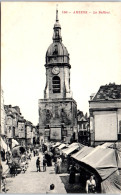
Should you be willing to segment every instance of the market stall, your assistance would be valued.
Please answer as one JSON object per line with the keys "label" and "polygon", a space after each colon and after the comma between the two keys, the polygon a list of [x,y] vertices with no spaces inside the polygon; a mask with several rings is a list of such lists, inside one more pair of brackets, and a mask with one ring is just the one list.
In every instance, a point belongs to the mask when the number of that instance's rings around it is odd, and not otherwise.
{"label": "market stall", "polygon": [[28,161],[26,151],[24,147],[20,146],[17,146],[13,148],[12,151],[12,157],[10,162],[9,163],[10,173],[12,169],[13,170],[16,170],[16,172],[19,172],[24,171],[25,172],[27,168]]}
{"label": "market stall", "polygon": [[[97,186],[97,190],[98,192],[109,193],[113,193],[120,192],[121,188],[121,182],[119,179],[118,165],[117,154],[116,150],[114,148],[110,148],[99,146],[91,150],[90,153],[83,157],[82,153],[79,153],[81,154],[74,157],[83,169],[84,170],[94,174],[96,178]],[[82,150],[84,150],[83,148]]]}
{"label": "market stall", "polygon": [[102,148],[111,148],[115,149],[116,153],[117,162],[119,170],[120,168],[121,170],[121,142],[111,143],[113,142],[108,142],[107,144],[107,142],[101,145]]}
{"label": "market stall", "polygon": [[82,149],[80,150],[76,153],[70,156],[73,158],[77,160],[77,161],[81,161],[81,159],[88,155],[88,154],[94,150],[94,148],[86,146],[82,147],[84,148],[80,148]]}
{"label": "market stall", "polygon": [[72,143],[72,144],[68,146],[68,148],[62,150],[62,153],[66,155],[66,156],[74,152],[74,151],[78,151],[80,149],[84,147],[84,145],[77,143]]}
{"label": "market stall", "polygon": [[71,157],[71,155],[77,152],[82,148],[85,147],[81,144],[77,143],[72,143],[72,144],[67,147],[67,148],[62,150],[62,158],[63,164],[64,172],[69,172],[69,168],[72,163],[73,163]]}

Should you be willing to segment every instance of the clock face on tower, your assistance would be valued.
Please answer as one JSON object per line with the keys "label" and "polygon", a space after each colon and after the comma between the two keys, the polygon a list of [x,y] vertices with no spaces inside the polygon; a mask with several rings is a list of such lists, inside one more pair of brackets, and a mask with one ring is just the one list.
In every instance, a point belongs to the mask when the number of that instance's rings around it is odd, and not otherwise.
{"label": "clock face on tower", "polygon": [[59,74],[60,70],[59,71],[59,67],[56,66],[52,68],[52,73],[55,75]]}

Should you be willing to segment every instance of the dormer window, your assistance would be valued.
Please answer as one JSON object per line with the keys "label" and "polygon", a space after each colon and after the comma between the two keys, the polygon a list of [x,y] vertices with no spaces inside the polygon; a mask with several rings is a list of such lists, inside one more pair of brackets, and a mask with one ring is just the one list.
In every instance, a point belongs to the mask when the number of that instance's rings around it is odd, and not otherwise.
{"label": "dormer window", "polygon": [[57,55],[58,53],[58,48],[56,44],[54,47],[53,55]]}

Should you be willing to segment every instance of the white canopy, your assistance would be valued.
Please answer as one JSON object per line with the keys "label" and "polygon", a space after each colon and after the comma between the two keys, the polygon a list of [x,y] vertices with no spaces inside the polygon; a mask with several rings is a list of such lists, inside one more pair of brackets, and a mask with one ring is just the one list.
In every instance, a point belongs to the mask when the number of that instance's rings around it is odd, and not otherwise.
{"label": "white canopy", "polygon": [[7,145],[1,137],[1,147],[6,151],[10,151],[9,145],[8,147]]}
{"label": "white canopy", "polygon": [[58,142],[52,146],[53,148],[58,146],[62,144],[59,142]]}
{"label": "white canopy", "polygon": [[66,145],[66,144],[62,144],[56,148],[61,149],[67,146]]}
{"label": "white canopy", "polygon": [[20,144],[16,141],[17,140],[12,139],[12,148],[18,145]]}
{"label": "white canopy", "polygon": [[86,146],[84,146],[84,147],[80,149],[77,153],[73,154],[71,157],[79,161],[81,161],[81,159],[82,159],[90,153],[93,152],[91,151],[95,149],[94,148]]}
{"label": "white canopy", "polygon": [[116,151],[116,155],[118,167],[119,168],[121,169],[121,142],[112,143],[108,142],[110,143],[105,143],[99,147],[104,148],[114,148]]}
{"label": "white canopy", "polygon": [[105,143],[100,146],[102,148],[109,148],[110,146],[110,148],[114,146],[114,143],[108,142]]}
{"label": "white canopy", "polygon": [[72,144],[68,146],[68,148],[62,150],[62,154],[63,153],[67,155],[71,153],[75,150],[80,148],[80,147],[79,143],[72,143]]}
{"label": "white canopy", "polygon": [[114,149],[107,148],[103,148],[99,146],[95,148],[94,147],[94,151],[93,149],[92,152],[88,154],[88,155],[81,159],[81,162],[83,162],[88,165],[89,165],[95,169],[96,169],[100,176],[101,176],[102,180],[106,179],[108,177],[119,168],[117,166],[116,153]]}

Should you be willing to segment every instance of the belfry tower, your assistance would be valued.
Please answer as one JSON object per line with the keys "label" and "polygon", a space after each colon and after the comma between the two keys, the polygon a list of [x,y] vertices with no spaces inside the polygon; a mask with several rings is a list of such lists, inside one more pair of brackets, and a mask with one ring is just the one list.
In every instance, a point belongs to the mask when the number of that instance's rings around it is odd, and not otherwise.
{"label": "belfry tower", "polygon": [[61,31],[61,27],[59,23],[58,15],[58,11],[56,8],[56,22],[55,22],[53,30],[54,30],[53,35],[53,42],[48,48],[46,54],[46,62],[45,66],[46,70],[46,84],[44,92],[44,99],[40,99],[39,102],[39,127],[41,135],[43,136],[45,140],[53,140],[55,141],[60,140],[69,141],[72,136],[77,134],[77,105],[75,101],[72,97],[72,94],[70,88],[70,70],[71,66],[69,63],[69,54],[66,48],[63,44],[62,42]]}

